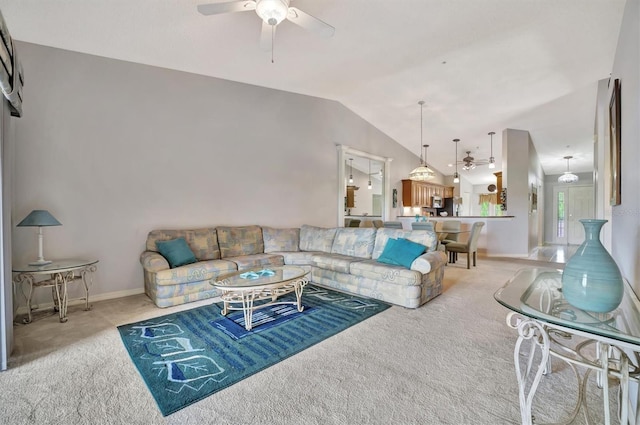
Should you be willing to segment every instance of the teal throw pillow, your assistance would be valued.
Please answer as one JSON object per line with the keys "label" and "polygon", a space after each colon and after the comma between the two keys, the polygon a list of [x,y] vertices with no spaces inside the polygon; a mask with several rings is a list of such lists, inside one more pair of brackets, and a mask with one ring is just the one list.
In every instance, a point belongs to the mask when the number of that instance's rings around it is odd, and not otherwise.
{"label": "teal throw pillow", "polygon": [[159,252],[169,263],[170,267],[173,268],[188,264],[195,263],[197,259],[184,238],[179,238],[167,241],[156,241],[156,245]]}
{"label": "teal throw pillow", "polygon": [[409,269],[414,260],[426,251],[426,246],[403,238],[396,239],[390,238],[387,242],[383,251],[377,261],[383,263],[402,266]]}

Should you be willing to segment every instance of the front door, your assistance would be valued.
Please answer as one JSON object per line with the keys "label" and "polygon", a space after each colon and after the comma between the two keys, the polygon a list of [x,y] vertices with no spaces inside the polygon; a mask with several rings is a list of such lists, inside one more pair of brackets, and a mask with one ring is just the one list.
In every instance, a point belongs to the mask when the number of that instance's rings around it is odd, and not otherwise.
{"label": "front door", "polygon": [[554,215],[553,219],[554,231],[554,238],[553,242],[557,244],[579,244],[583,242],[584,238],[584,230],[582,225],[578,220],[588,218],[594,218],[594,209],[593,186],[589,185],[578,185],[574,186],[566,185],[559,185],[554,187],[554,198],[553,207]]}

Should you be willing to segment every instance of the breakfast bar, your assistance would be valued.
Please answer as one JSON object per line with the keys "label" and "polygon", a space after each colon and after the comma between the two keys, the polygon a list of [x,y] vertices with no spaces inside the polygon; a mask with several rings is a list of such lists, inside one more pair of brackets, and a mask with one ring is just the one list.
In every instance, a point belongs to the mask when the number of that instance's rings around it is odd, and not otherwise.
{"label": "breakfast bar", "polygon": [[[482,228],[478,241],[478,252],[486,256],[495,256],[500,254],[494,248],[496,245],[491,242],[494,237],[502,232],[502,228],[506,222],[513,220],[514,216],[419,216],[419,221],[434,221],[437,223],[436,230],[440,227],[445,220],[457,220],[461,222],[461,229],[469,231],[473,223],[478,222],[484,222],[485,224]],[[411,223],[416,221],[416,216],[398,216],[396,220],[402,222],[404,229],[411,229]],[[464,242],[469,233],[460,235],[460,240]]]}

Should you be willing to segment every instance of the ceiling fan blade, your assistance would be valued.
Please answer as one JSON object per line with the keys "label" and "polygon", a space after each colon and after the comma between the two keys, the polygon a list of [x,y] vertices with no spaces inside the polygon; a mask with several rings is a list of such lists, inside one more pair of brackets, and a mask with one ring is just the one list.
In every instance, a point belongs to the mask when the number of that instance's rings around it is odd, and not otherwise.
{"label": "ceiling fan blade", "polygon": [[263,21],[262,26],[260,40],[260,45],[261,49],[267,51],[272,49],[272,45],[273,37],[275,37],[276,26],[270,25]]}
{"label": "ceiling fan blade", "polygon": [[335,31],[335,28],[328,24],[294,7],[289,7],[288,11],[287,19],[292,22],[309,31],[317,34],[323,37],[332,37]]}
{"label": "ceiling fan blade", "polygon": [[199,5],[198,4],[197,9],[201,14],[206,15],[222,14],[227,13],[255,10],[256,6],[256,2],[252,0],[239,0],[237,1],[228,2],[220,3],[215,3]]}

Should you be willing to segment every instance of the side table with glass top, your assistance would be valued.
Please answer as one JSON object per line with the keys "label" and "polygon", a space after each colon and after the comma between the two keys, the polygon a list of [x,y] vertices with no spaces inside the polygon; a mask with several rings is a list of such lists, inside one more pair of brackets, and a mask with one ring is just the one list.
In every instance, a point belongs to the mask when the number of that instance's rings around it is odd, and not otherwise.
{"label": "side table with glass top", "polygon": [[67,319],[68,294],[67,289],[68,283],[78,280],[82,282],[85,293],[85,310],[90,310],[89,299],[89,289],[92,283],[93,274],[97,269],[98,260],[76,259],[69,259],[65,260],[58,260],[42,266],[22,265],[14,266],[12,271],[17,274],[13,280],[16,285],[20,286],[24,295],[24,285],[29,285],[28,292],[25,296],[27,305],[27,317],[22,321],[29,324],[32,320],[32,300],[34,288],[51,287],[54,306],[54,310],[58,311],[60,322],[65,323]]}
{"label": "side table with glass top", "polygon": [[[588,414],[584,388],[591,371],[596,371],[596,383],[603,393],[604,423],[611,424],[609,392],[609,377],[620,381],[620,402],[618,413],[620,424],[626,424],[630,418],[637,424],[640,419],[637,405],[630,400],[629,382],[640,382],[640,366],[631,360],[640,354],[640,302],[630,286],[626,282],[622,301],[618,308],[608,313],[598,313],[582,310],[572,306],[565,300],[562,291],[562,271],[549,268],[532,268],[521,270],[494,294],[494,299],[511,311],[507,314],[507,325],[519,332],[513,354],[519,390],[519,396],[522,424],[533,424],[532,407],[535,393],[542,376],[552,374],[551,357],[566,361],[576,374],[578,386],[577,391],[577,403],[569,419],[565,423],[570,423],[578,414],[581,408],[585,409],[584,414]],[[582,378],[576,365],[587,370]],[[526,365],[521,367],[521,359],[526,359]],[[635,411],[631,411],[630,406],[636,406]],[[523,348],[528,340],[528,349]],[[539,364],[535,364],[535,359],[540,359]]]}

